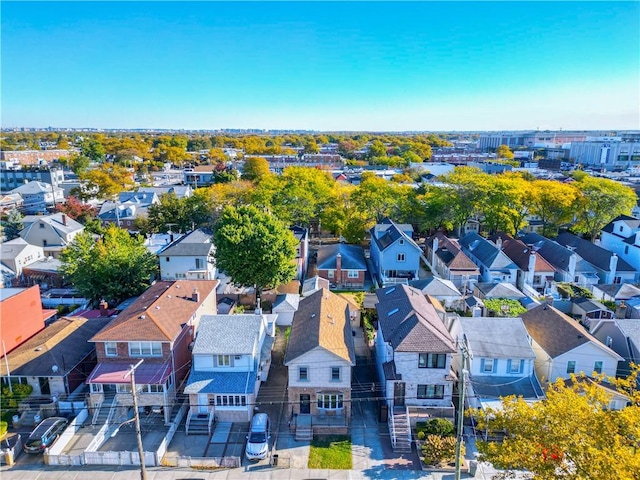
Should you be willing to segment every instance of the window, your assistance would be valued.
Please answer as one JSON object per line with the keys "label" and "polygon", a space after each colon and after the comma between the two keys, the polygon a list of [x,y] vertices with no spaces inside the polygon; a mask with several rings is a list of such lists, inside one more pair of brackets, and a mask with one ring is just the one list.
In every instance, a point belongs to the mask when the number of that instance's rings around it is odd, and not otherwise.
{"label": "window", "polygon": [[147,393],[163,393],[164,391],[164,386],[162,385],[157,385],[147,384],[149,385],[144,385],[142,388],[142,392]]}
{"label": "window", "polygon": [[92,393],[102,393],[103,390],[102,385],[103,384],[90,384],[90,389]]}
{"label": "window", "polygon": [[170,262],[170,257],[165,257],[166,262]]}
{"label": "window", "polygon": [[40,229],[44,229],[45,227],[46,226],[42,223],[40,223],[39,226]]}
{"label": "window", "polygon": [[115,342],[105,342],[105,355],[109,357],[117,356],[117,343]]}
{"label": "window", "polygon": [[418,368],[437,368],[441,369],[445,368],[446,362],[446,354],[419,353],[419,361]]}
{"label": "window", "polygon": [[620,226],[619,229],[620,232],[622,232],[624,228],[622,227],[624,226]]}
{"label": "window", "polygon": [[493,359],[481,359],[481,371],[484,373],[494,373],[496,369],[497,365],[497,362]]}
{"label": "window", "polygon": [[198,258],[196,258],[195,261],[195,268],[197,269],[201,269],[203,268],[203,264],[202,259]]}
{"label": "window", "polygon": [[594,364],[594,372],[598,373],[596,374],[600,374],[602,373],[603,363],[602,361],[596,361]]}
{"label": "window", "polygon": [[216,395],[215,402],[215,406],[236,407],[246,407],[247,403],[246,402],[246,395]]}
{"label": "window", "polygon": [[129,356],[162,356],[162,342],[129,342]]}
{"label": "window", "polygon": [[320,409],[334,410],[343,408],[343,394],[336,393],[334,394],[318,394],[317,399],[317,408]]}
{"label": "window", "polygon": [[299,375],[298,377],[299,381],[308,381],[308,367],[304,366],[305,367],[300,366],[298,372],[299,370]]}
{"label": "window", "polygon": [[331,380],[334,381],[340,381],[340,367],[332,367],[331,370]]}
{"label": "window", "polygon": [[444,385],[417,385],[417,399],[440,399],[444,398]]}
{"label": "window", "polygon": [[404,239],[400,239],[399,241],[399,245],[404,245],[405,241],[404,243]]}
{"label": "window", "polygon": [[575,373],[576,362],[574,361],[568,361],[567,366],[566,373]]}
{"label": "window", "polygon": [[348,278],[358,278],[358,271],[354,270],[348,270]]}
{"label": "window", "polygon": [[404,262],[405,260],[405,254],[403,253],[398,253],[397,256],[397,261],[400,262]]}
{"label": "window", "polygon": [[334,277],[334,270],[328,270],[327,273],[327,275],[329,279],[333,279]]}
{"label": "window", "polygon": [[506,363],[508,363],[507,368],[507,372],[512,374],[523,373],[524,365],[524,360],[511,359]]}
{"label": "window", "polygon": [[128,382],[127,384],[117,384],[116,387],[116,392],[119,393],[131,393],[131,386]]}
{"label": "window", "polygon": [[217,366],[223,367],[227,367],[231,366],[231,362],[230,355],[217,355]]}

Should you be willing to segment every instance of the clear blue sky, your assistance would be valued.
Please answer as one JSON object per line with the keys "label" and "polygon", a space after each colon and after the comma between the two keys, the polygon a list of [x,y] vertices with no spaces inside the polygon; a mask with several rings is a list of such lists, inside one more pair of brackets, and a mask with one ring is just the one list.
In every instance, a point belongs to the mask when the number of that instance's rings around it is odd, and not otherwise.
{"label": "clear blue sky", "polygon": [[2,2],[1,22],[2,126],[130,128],[285,128],[327,130],[377,130],[640,129],[640,2],[427,2],[423,3],[219,2]]}

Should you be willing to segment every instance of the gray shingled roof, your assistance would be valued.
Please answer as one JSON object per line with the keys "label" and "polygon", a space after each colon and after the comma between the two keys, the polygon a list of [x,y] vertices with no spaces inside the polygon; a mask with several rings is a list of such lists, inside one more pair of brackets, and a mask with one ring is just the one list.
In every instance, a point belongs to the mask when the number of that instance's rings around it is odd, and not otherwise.
{"label": "gray shingled roof", "polygon": [[317,270],[332,270],[336,269],[336,258],[339,252],[341,256],[341,270],[361,270],[366,271],[367,267],[363,247],[356,245],[339,244],[321,246],[318,250],[317,259]]}
{"label": "gray shingled roof", "polygon": [[[611,258],[614,253],[590,242],[590,241],[582,239],[570,233],[565,232],[556,237],[555,241],[561,245],[574,247],[576,252],[586,261],[598,268],[604,271],[609,271]],[[622,257],[618,257],[617,262],[616,271],[621,272],[635,272],[635,269],[626,262]]]}
{"label": "gray shingled roof", "polygon": [[203,229],[197,229],[190,233],[181,237],[170,244],[158,253],[159,256],[207,256],[211,250],[212,246],[210,232]]}
{"label": "gray shingled roof", "polygon": [[525,377],[515,380],[513,376],[487,376],[476,376],[471,380],[473,385],[474,393],[479,397],[489,399],[496,399],[512,395],[526,399],[535,399],[544,397],[544,393],[537,381],[530,377]]}
{"label": "gray shingled roof", "polygon": [[513,285],[505,282],[499,283],[478,283],[474,286],[483,294],[485,298],[502,298],[518,300],[527,296]]}
{"label": "gray shingled roof", "polygon": [[614,232],[614,224],[619,221],[623,221],[633,230],[640,228],[640,219],[631,216],[625,215],[620,215],[607,224],[602,230],[602,231],[614,234],[618,236],[616,232]]}
{"label": "gray shingled roof", "polygon": [[[521,318],[483,317],[460,317],[459,321],[470,348],[471,354],[475,357],[522,359],[535,359],[535,354],[529,342],[529,335]],[[497,341],[497,339],[508,339],[508,342]]]}
{"label": "gray shingled roof", "polygon": [[463,296],[460,292],[450,280],[446,280],[435,277],[431,277],[423,279],[409,281],[409,285],[419,290],[424,294],[436,297],[443,296],[457,296],[461,298]]}
{"label": "gray shingled roof", "polygon": [[[370,231],[372,241],[376,243],[380,251],[384,250],[390,245],[394,243],[401,238],[405,240],[409,244],[413,246],[422,253],[422,250],[408,234],[404,233],[403,229],[409,229],[413,232],[413,228],[409,225],[402,224],[398,225],[388,218],[385,218],[381,223],[374,226]],[[385,232],[382,235],[381,232]]]}
{"label": "gray shingled roof", "polygon": [[232,355],[251,354],[259,340],[261,329],[266,321],[262,315],[250,314],[240,315],[203,315],[198,326],[197,334],[192,354],[227,354]]}
{"label": "gray shingled roof", "polygon": [[506,269],[516,269],[517,267],[507,255],[493,243],[474,232],[470,232],[458,241],[462,248],[473,254],[482,264],[493,270]]}
{"label": "gray shingled roof", "polygon": [[395,351],[416,352],[430,352],[453,353],[455,349],[454,341],[444,325],[434,307],[419,290],[405,285],[396,286],[380,289],[376,292],[379,302],[376,306],[378,314],[378,319],[385,341],[391,344]]}

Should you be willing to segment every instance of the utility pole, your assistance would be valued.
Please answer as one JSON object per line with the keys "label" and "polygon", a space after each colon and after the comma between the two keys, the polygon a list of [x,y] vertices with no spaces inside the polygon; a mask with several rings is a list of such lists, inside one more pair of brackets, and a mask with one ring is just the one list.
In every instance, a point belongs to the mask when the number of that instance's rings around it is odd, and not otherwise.
{"label": "utility pole", "polygon": [[131,365],[129,371],[124,376],[125,380],[130,375],[134,413],[134,417],[138,449],[140,460],[140,476],[141,480],[147,480],[143,445],[142,442],[139,413],[138,411],[137,394],[135,380],[135,370],[143,363],[144,359],[142,359],[135,365]]}
{"label": "utility pole", "polygon": [[465,377],[468,358],[468,352],[466,342],[466,336],[462,335],[462,340],[458,340],[458,346],[462,355],[462,366],[460,371],[459,384],[458,414],[456,431],[457,435],[457,438],[455,454],[455,480],[460,480],[461,472],[461,466],[462,460],[461,455],[462,445],[464,441],[463,431],[465,384]]}

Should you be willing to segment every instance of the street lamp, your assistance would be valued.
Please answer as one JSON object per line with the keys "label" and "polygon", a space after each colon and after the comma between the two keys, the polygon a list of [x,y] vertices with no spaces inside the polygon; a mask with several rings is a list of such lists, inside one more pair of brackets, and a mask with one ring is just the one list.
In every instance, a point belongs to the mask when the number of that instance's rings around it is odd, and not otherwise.
{"label": "street lamp", "polygon": [[126,423],[133,421],[135,422],[136,435],[139,455],[140,459],[140,476],[141,480],[147,480],[143,446],[142,441],[137,399],[137,394],[135,380],[135,370],[143,363],[144,359],[142,359],[135,365],[131,365],[129,371],[122,377],[125,379],[130,376],[131,382],[131,388],[133,401],[134,415],[133,419],[123,423],[115,430],[112,436],[116,434],[120,427]]}

